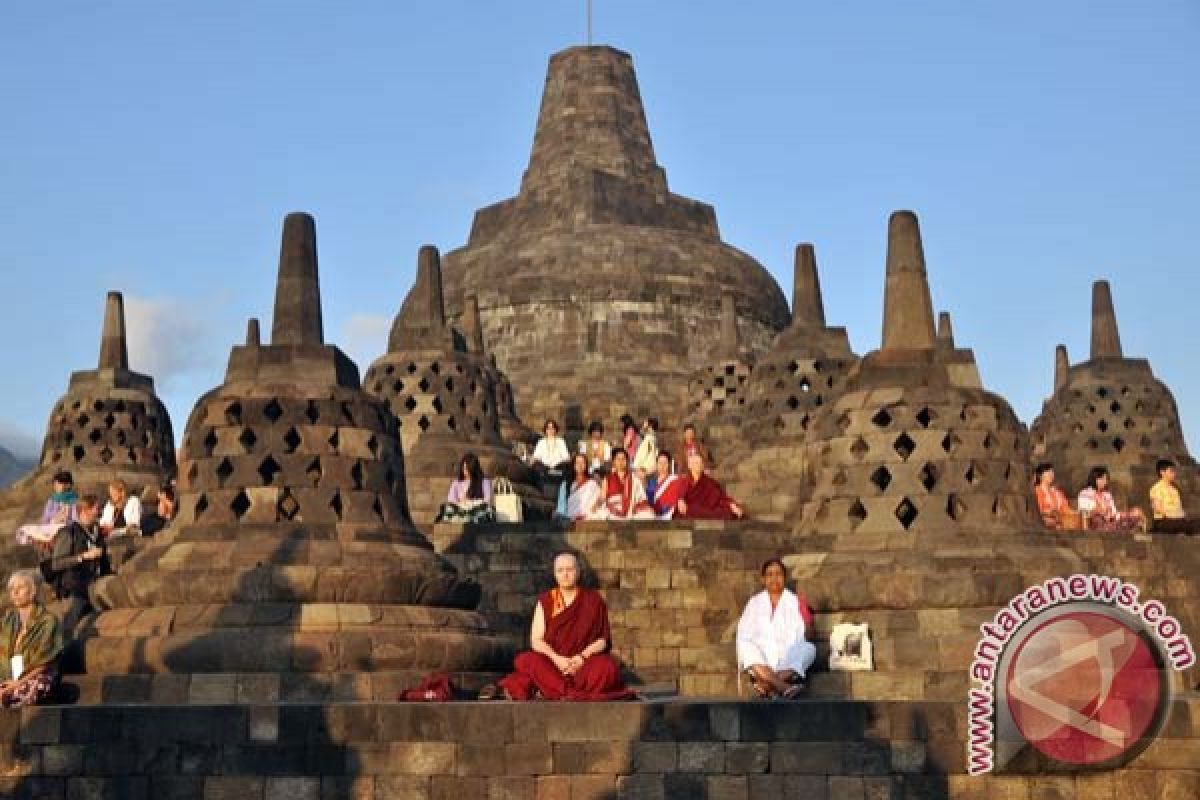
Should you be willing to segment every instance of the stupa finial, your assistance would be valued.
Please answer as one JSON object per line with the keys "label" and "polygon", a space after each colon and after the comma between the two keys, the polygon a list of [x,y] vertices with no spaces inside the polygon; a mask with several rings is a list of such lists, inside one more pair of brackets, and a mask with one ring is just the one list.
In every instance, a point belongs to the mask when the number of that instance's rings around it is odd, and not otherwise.
{"label": "stupa finial", "polygon": [[315,228],[315,220],[310,214],[295,211],[284,218],[273,319],[271,345],[320,345],[324,343]]}
{"label": "stupa finial", "polygon": [[882,350],[929,349],[935,345],[934,319],[921,238],[917,217],[912,211],[896,211],[889,218],[886,270],[885,301],[882,344]]}

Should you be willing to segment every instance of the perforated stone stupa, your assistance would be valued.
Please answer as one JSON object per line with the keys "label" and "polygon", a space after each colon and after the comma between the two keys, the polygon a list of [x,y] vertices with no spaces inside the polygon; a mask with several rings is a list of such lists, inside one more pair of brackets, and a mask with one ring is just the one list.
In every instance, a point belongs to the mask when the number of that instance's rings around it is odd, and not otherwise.
{"label": "perforated stone stupa", "polygon": [[799,528],[829,534],[898,534],[942,531],[1015,529],[1033,525],[1027,462],[1027,433],[1005,400],[982,388],[972,352],[938,345],[918,221],[913,213],[901,211],[889,219],[882,348],[867,355],[849,377],[841,397],[821,407],[809,426],[809,448],[813,485]]}
{"label": "perforated stone stupa", "polygon": [[847,377],[857,361],[844,328],[827,326],[813,245],[804,243],[795,248],[792,324],[776,338],[768,352],[757,362],[747,384],[745,419],[735,456],[736,468],[728,471],[733,481],[733,495],[746,498],[753,515],[780,520],[796,512],[808,476],[806,442],[816,412],[842,395]]}
{"label": "perforated stone stupa", "polygon": [[180,514],[168,535],[157,537],[138,557],[98,585],[95,594],[104,609],[86,646],[88,672],[301,673],[442,669],[470,670],[504,662],[509,643],[487,633],[483,619],[470,610],[478,600],[478,585],[461,581],[411,524],[405,502],[405,472],[395,419],[385,405],[360,389],[357,368],[336,346],[324,344],[314,219],[298,212],[285,218],[270,345],[259,343],[257,324],[252,321],[246,345],[233,347],[224,383],[199,399],[189,420],[180,461]]}
{"label": "perforated stone stupa", "polygon": [[701,426],[710,454],[722,460],[738,440],[745,415],[749,382],[753,367],[753,356],[740,346],[737,326],[735,298],[731,293],[722,294],[721,345],[715,362],[694,372],[688,382],[687,391],[688,396],[685,420]]}
{"label": "perforated stone stupa", "polygon": [[[511,404],[511,392],[504,377],[490,362],[485,351],[474,298],[469,296],[462,329],[456,330],[447,323],[443,302],[443,286],[439,255],[435,247],[425,246],[419,251],[417,278],[392,325],[387,352],[369,367],[365,382],[367,391],[382,399],[397,417],[408,475],[408,497],[415,522],[423,526],[431,525],[461,458],[469,451],[478,456],[488,476],[504,475],[520,485],[528,484],[527,470],[501,435],[499,396]],[[520,434],[520,423],[509,408],[509,429]]]}
{"label": "perforated stone stupa", "polygon": [[[682,417],[686,400],[684,389],[691,373],[719,361],[722,295],[733,293],[740,341],[751,355],[762,354],[789,316],[778,284],[755,259],[721,241],[712,206],[670,192],[665,173],[656,160],[630,55],[611,47],[573,47],[551,57],[531,156],[517,196],[477,211],[467,245],[445,257],[446,305],[452,321],[463,315],[467,294],[477,295],[485,338],[502,371],[512,379],[518,407],[526,421],[555,417],[574,426],[596,417],[612,424],[634,398],[657,396],[657,408],[644,409],[664,419]],[[678,387],[669,397],[663,387]]]}
{"label": "perforated stone stupa", "polygon": [[127,347],[123,297],[118,291],[107,294],[97,369],[72,372],[67,391],[55,404],[49,416],[40,460],[34,472],[0,495],[0,507],[20,506],[33,518],[41,511],[54,472],[65,469],[71,472],[80,491],[100,491],[109,480],[123,478],[136,492],[147,486],[157,487],[176,470],[174,436],[169,413],[155,393],[153,377],[130,370]]}
{"label": "perforated stone stupa", "polygon": [[1073,493],[1083,488],[1089,469],[1100,464],[1108,467],[1118,503],[1146,506],[1148,489],[1157,479],[1154,462],[1161,458],[1171,458],[1179,464],[1179,479],[1187,495],[1197,482],[1196,464],[1187,449],[1175,400],[1169,388],[1155,376],[1147,359],[1124,357],[1109,282],[1097,280],[1092,287],[1091,344],[1089,360],[1070,366],[1065,346],[1057,347],[1055,357],[1055,389],[1031,427],[1033,462],[1048,461],[1054,465],[1058,484]]}

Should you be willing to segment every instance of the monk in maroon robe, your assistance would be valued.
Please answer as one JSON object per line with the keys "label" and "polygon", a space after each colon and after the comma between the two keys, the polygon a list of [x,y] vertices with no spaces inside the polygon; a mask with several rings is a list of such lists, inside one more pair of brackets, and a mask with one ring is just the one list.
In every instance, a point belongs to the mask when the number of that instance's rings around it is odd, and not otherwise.
{"label": "monk in maroon robe", "polygon": [[698,453],[691,453],[688,457],[688,474],[684,476],[677,507],[676,518],[687,519],[728,520],[744,518],[744,510],[731,498],[725,494],[720,484],[705,473],[703,457]]}
{"label": "monk in maroon robe", "polygon": [[[531,650],[519,654],[514,661],[514,672],[500,681],[497,686],[509,700],[526,701],[538,696],[547,700],[589,701],[626,700],[634,696],[620,681],[618,663],[608,652],[611,636],[606,606],[599,592],[578,586],[578,563],[574,555],[564,552],[555,558],[554,569],[557,587],[539,596],[531,629]],[[486,699],[486,690],[480,697]]]}

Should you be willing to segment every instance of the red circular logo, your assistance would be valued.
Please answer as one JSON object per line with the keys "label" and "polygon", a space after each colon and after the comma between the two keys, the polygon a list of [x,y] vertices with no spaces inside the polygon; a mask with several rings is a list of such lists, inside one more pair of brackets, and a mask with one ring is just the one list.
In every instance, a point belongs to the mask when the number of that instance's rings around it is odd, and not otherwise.
{"label": "red circular logo", "polygon": [[1037,627],[1024,638],[1009,664],[1006,689],[1011,717],[1024,739],[1045,755],[1068,764],[1089,765],[1116,760],[1139,746],[1160,717],[1166,694],[1162,667],[1144,636],[1118,619],[1101,613],[1080,611],[1063,614]]}

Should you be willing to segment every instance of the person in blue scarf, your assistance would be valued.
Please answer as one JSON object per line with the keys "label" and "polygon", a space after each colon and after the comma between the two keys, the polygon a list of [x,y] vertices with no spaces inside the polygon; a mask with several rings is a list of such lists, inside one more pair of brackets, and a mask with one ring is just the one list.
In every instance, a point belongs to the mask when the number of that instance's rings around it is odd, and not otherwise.
{"label": "person in blue scarf", "polygon": [[18,544],[39,544],[48,546],[60,528],[76,519],[76,506],[78,496],[74,489],[72,474],[64,470],[55,474],[52,480],[53,491],[45,505],[40,519],[38,523],[21,526],[17,531],[16,536]]}

